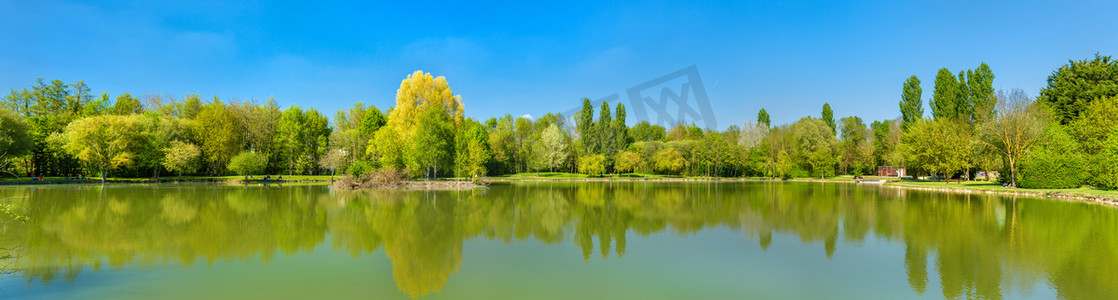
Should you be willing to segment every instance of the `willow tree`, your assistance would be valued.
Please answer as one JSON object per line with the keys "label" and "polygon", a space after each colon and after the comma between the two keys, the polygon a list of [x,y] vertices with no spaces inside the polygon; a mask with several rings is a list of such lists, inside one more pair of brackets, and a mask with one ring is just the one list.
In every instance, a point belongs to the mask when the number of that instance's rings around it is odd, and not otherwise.
{"label": "willow tree", "polygon": [[121,166],[130,165],[136,155],[131,151],[136,143],[138,127],[136,116],[105,115],[80,119],[70,123],[60,135],[55,135],[53,139],[58,139],[63,149],[99,171],[101,181],[105,182],[106,172]]}

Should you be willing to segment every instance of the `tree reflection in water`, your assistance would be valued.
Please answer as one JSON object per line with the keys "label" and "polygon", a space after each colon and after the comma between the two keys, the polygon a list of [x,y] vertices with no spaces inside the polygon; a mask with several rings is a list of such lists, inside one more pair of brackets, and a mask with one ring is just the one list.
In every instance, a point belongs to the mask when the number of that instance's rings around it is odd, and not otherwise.
{"label": "tree reflection in water", "polygon": [[[333,248],[357,258],[383,249],[392,262],[392,272],[398,288],[413,298],[440,291],[462,264],[463,241],[479,238],[507,243],[530,239],[549,244],[572,242],[587,261],[595,255],[624,257],[627,238],[670,232],[684,236],[715,227],[732,228],[767,250],[775,234],[795,236],[805,243],[822,246],[819,253],[829,258],[839,250],[837,241],[856,245],[870,238],[904,246],[903,262],[911,289],[924,295],[930,280],[938,280],[945,298],[1000,298],[1011,288],[1028,290],[1044,281],[1066,299],[1117,299],[1118,287],[1110,282],[1118,266],[1118,211],[1111,207],[1071,202],[905,191],[844,184],[796,183],[625,183],[534,183],[498,184],[486,190],[453,192],[343,191],[320,186],[225,186],[197,185],[32,187],[1,189],[0,197],[23,197],[22,212],[32,219],[28,222],[5,222],[1,247],[5,258],[25,279],[51,282],[57,277],[75,279],[81,270],[120,269],[130,265],[189,265],[241,260],[269,262],[276,257],[310,252],[328,239]],[[929,276],[929,257],[936,273]]]}

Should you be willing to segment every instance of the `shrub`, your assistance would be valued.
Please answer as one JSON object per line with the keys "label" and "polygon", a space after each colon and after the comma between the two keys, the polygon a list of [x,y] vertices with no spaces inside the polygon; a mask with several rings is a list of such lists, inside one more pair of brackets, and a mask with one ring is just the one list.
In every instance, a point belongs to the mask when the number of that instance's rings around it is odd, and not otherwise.
{"label": "shrub", "polygon": [[643,163],[640,157],[637,153],[628,151],[619,151],[617,154],[615,169],[618,173],[629,173],[633,172]]}
{"label": "shrub", "polygon": [[393,168],[386,168],[373,171],[360,176],[347,175],[335,182],[334,186],[341,188],[400,188],[404,186],[409,173],[405,170],[397,170]]}
{"label": "shrub", "polygon": [[1024,188],[1042,188],[1051,189],[1074,188],[1080,187],[1083,182],[1083,157],[1077,154],[1057,153],[1047,149],[1035,149],[1025,156],[1018,165],[1018,186]]}
{"label": "shrub", "polygon": [[371,173],[376,167],[370,162],[362,160],[358,160],[353,163],[346,171],[346,173],[351,175],[355,177],[360,177],[367,174]]}
{"label": "shrub", "polygon": [[605,159],[604,155],[598,154],[596,155],[588,155],[580,157],[578,161],[578,168],[581,173],[589,175],[595,175],[604,173],[605,171],[604,161]]}
{"label": "shrub", "polygon": [[810,172],[798,166],[796,166],[789,172],[785,173],[784,179],[799,178],[803,178],[814,177]]}
{"label": "shrub", "polygon": [[1076,188],[1082,185],[1086,169],[1084,157],[1078,153],[1079,145],[1075,139],[1065,132],[1061,126],[1053,125],[1046,129],[1039,143],[1031,148],[1027,154],[1018,163],[1017,183],[1020,188]]}
{"label": "shrub", "polygon": [[267,158],[263,155],[247,151],[239,154],[233,157],[228,165],[228,169],[241,176],[254,175],[262,175],[267,164]]}
{"label": "shrub", "polygon": [[1118,189],[1118,130],[1113,130],[1102,153],[1094,157],[1092,162],[1093,172],[1092,184],[1107,189]]}

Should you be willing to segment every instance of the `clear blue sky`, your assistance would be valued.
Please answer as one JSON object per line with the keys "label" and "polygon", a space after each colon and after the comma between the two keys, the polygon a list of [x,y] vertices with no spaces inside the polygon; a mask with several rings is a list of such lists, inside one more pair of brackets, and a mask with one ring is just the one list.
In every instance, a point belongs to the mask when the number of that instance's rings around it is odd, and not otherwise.
{"label": "clear blue sky", "polygon": [[868,121],[896,117],[902,82],[912,74],[922,78],[925,99],[930,98],[934,73],[943,66],[955,71],[987,62],[996,74],[996,89],[1021,88],[1035,96],[1052,70],[1072,59],[1118,54],[1118,3],[1111,1],[1026,1],[973,3],[969,1],[904,1],[869,3],[775,1],[771,4],[705,1],[689,3],[596,1],[538,4],[533,1],[510,1],[485,4],[394,1],[394,5],[316,1],[305,4],[269,3],[229,4],[236,1],[135,1],[76,2],[0,0],[0,89],[21,88],[31,85],[36,77],[86,81],[96,94],[146,93],[218,95],[224,99],[264,99],[273,94],[283,105],[313,106],[328,114],[359,101],[385,108],[392,105],[399,82],[414,69],[446,77],[455,93],[462,95],[468,115],[482,120],[507,113],[517,115],[564,111],[579,104],[582,97],[600,98],[690,65],[697,66],[721,128],[755,118],[758,109],[765,107],[775,123],[791,122],[807,114],[818,116],[823,102],[830,102],[837,117],[857,115]]}

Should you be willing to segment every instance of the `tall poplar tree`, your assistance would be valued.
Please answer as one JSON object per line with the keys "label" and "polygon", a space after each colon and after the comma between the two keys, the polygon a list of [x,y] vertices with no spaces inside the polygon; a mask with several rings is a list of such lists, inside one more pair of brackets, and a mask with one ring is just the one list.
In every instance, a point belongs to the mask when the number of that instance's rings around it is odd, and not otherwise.
{"label": "tall poplar tree", "polygon": [[934,118],[938,120],[943,119],[953,119],[958,116],[960,95],[959,82],[953,73],[946,68],[941,68],[936,75],[933,98],[930,104]]}
{"label": "tall poplar tree", "polygon": [[836,125],[833,114],[833,111],[828,103],[824,103],[822,110],[822,119],[831,129],[832,133],[835,133],[837,128]]}
{"label": "tall poplar tree", "polygon": [[581,110],[575,115],[576,123],[579,133],[581,142],[584,149],[585,153],[593,153],[597,152],[597,133],[594,129],[593,108],[588,98],[584,98]]}
{"label": "tall poplar tree", "polygon": [[618,103],[612,126],[613,134],[613,144],[615,148],[614,150],[622,150],[627,148],[629,144],[629,129],[626,123],[626,111],[625,107],[622,103]]}
{"label": "tall poplar tree", "polygon": [[597,153],[602,154],[609,154],[614,150],[613,137],[612,118],[609,103],[603,102],[600,109],[599,118],[595,127],[598,129],[598,141],[600,146]]}
{"label": "tall poplar tree", "polygon": [[968,70],[968,78],[967,83],[973,110],[971,118],[975,123],[984,123],[992,119],[996,113],[996,99],[994,89],[992,85],[994,76],[989,66],[983,62],[973,72]]}
{"label": "tall poplar tree", "polygon": [[922,101],[922,89],[920,85],[920,81],[915,75],[911,75],[905,82],[902,89],[902,98],[899,104],[902,117],[902,129],[906,131],[913,124],[918,120],[922,118],[924,111]]}

